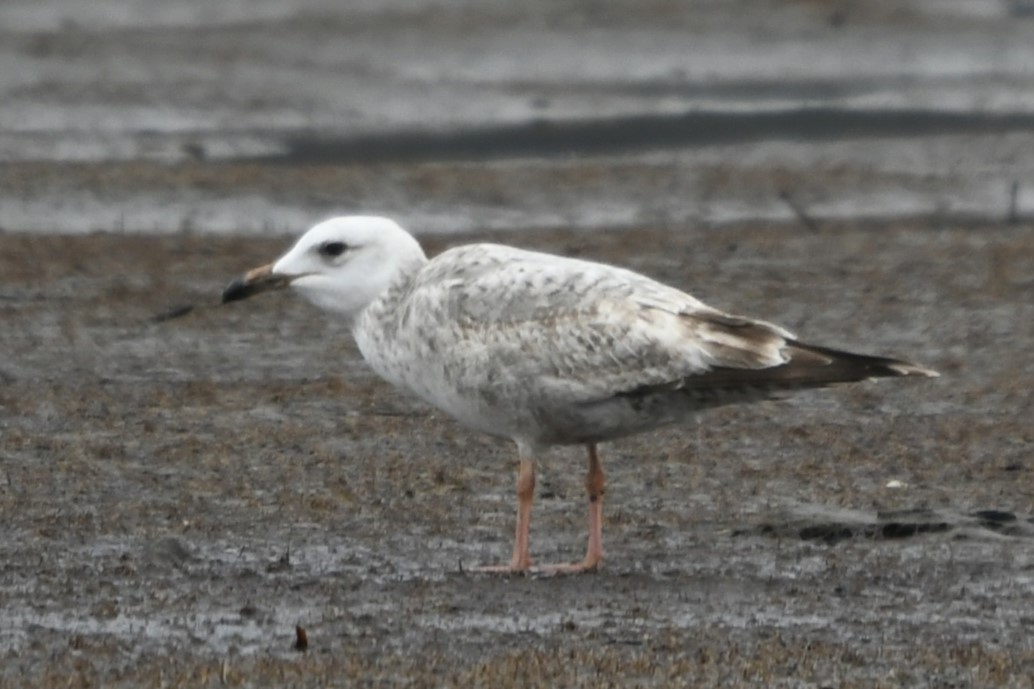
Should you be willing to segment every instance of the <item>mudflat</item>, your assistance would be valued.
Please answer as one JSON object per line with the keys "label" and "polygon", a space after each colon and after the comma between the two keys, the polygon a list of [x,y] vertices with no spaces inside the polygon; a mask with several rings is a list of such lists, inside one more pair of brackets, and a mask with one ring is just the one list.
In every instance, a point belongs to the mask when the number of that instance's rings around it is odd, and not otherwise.
{"label": "mudflat", "polygon": [[[596,574],[571,577],[501,577],[470,573],[469,567],[507,559],[512,535],[515,453],[507,443],[471,433],[375,378],[364,366],[344,327],[287,292],[219,307],[219,290],[238,272],[278,256],[290,240],[249,236],[0,234],[0,686],[644,686],[1029,686],[1034,670],[1034,476],[1034,398],[1030,349],[1034,336],[1034,226],[925,220],[803,223],[744,223],[709,229],[645,223],[620,232],[547,230],[422,237],[429,252],[483,238],[626,265],[685,289],[717,307],[778,322],[811,342],[912,359],[941,371],[940,379],[882,381],[702,414],[694,423],[606,445],[605,566]],[[532,555],[545,562],[580,557],[584,545],[583,451],[572,447],[543,457],[532,529]],[[190,303],[194,310],[170,321],[152,318]]]}
{"label": "mudflat", "polygon": [[[583,0],[330,2],[319,0],[238,3],[8,0],[0,4],[0,587],[0,687],[408,686],[413,687],[1025,687],[1034,675],[1034,456],[1034,296],[1032,3],[920,0],[597,3]],[[469,569],[508,558],[515,516],[513,447],[470,432],[371,376],[341,326],[286,292],[223,307],[218,296],[232,276],[275,257],[307,226],[334,213],[389,213],[421,237],[429,251],[483,239],[622,264],[683,288],[716,307],[778,322],[816,343],[911,359],[942,371],[939,380],[889,380],[706,413],[698,421],[604,446],[606,565],[584,577],[490,577]],[[576,447],[541,457],[531,551],[542,563],[579,558],[585,545],[584,451]]]}

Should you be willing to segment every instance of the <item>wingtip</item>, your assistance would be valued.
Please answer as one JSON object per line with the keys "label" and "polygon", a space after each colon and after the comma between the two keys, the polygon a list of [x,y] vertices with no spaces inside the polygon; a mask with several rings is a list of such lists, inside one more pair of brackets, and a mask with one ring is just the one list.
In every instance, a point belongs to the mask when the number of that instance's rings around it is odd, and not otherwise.
{"label": "wingtip", "polygon": [[902,362],[893,364],[888,367],[901,376],[911,376],[935,378],[940,377],[940,373],[935,370],[912,364]]}

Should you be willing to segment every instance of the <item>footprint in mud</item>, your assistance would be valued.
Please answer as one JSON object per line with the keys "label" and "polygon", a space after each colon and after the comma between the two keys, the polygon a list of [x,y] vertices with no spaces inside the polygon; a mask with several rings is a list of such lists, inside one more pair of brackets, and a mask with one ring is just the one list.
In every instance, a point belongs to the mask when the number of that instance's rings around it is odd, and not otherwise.
{"label": "footprint in mud", "polygon": [[148,566],[160,569],[167,569],[171,568],[182,569],[196,559],[190,547],[182,540],[173,536],[169,536],[150,541],[143,546],[143,562]]}

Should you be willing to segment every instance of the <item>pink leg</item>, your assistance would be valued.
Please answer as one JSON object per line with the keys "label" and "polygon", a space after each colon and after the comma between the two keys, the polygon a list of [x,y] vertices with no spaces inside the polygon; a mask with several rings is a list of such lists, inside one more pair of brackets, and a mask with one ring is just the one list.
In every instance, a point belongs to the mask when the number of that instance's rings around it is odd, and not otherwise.
{"label": "pink leg", "polygon": [[531,459],[521,458],[517,482],[518,510],[513,554],[509,565],[478,567],[478,571],[494,573],[525,572],[531,568],[532,562],[530,556],[529,541],[530,521],[533,502],[535,480],[534,463]]}
{"label": "pink leg", "polygon": [[602,502],[604,491],[605,477],[595,444],[587,445],[589,456],[588,470],[585,480],[585,484],[589,500],[588,508],[589,526],[588,544],[585,557],[582,562],[542,567],[543,571],[559,573],[579,573],[597,570],[601,563],[603,555],[602,548]]}

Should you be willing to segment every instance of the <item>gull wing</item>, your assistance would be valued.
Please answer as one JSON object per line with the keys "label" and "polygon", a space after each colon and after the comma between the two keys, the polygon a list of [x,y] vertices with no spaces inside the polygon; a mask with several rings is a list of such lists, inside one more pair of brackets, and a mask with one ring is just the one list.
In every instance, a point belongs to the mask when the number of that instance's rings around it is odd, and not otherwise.
{"label": "gull wing", "polygon": [[[398,319],[401,328],[410,320],[446,324],[418,336],[443,362],[449,376],[459,389],[498,386],[546,391],[552,398],[572,403],[589,403],[616,396],[643,395],[665,391],[735,388],[788,389],[823,386],[881,376],[929,375],[933,372],[898,360],[849,353],[800,343],[790,332],[770,323],[718,311],[683,292],[636,273],[618,267],[480,243],[451,250],[432,260],[412,284]],[[417,312],[435,317],[410,319]]]}

